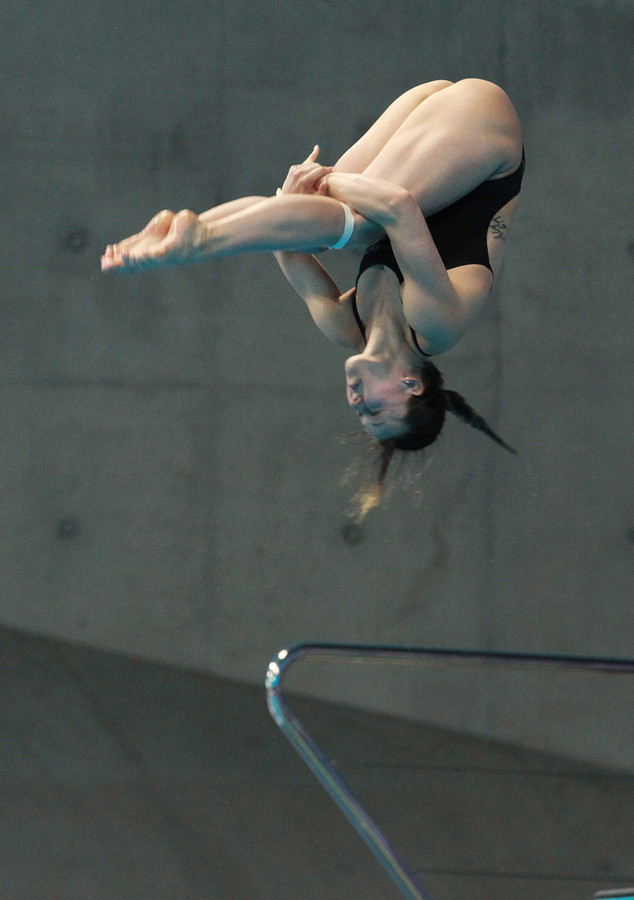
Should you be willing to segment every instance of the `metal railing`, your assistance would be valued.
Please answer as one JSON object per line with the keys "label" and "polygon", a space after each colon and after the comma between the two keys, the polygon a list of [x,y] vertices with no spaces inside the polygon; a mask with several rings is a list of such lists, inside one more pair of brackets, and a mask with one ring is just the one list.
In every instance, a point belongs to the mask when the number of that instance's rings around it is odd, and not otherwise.
{"label": "metal railing", "polygon": [[299,660],[308,656],[326,659],[335,658],[358,662],[419,663],[441,662],[449,664],[453,662],[565,669],[580,669],[607,672],[634,673],[634,660],[540,655],[528,654],[387,646],[315,643],[303,643],[281,650],[270,663],[266,679],[267,700],[270,713],[288,740],[378,859],[406,897],[412,900],[433,900],[363,808],[323,751],[290,709],[284,697],[283,682],[291,666]]}

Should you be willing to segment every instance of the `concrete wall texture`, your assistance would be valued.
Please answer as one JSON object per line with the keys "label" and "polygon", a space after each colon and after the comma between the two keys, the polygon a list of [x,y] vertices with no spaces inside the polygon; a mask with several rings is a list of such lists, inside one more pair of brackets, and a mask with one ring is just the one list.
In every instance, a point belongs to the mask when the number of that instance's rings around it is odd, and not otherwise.
{"label": "concrete wall texture", "polygon": [[[147,0],[76,2],[5,3],[0,13],[3,131],[0,154],[3,225],[0,324],[1,508],[0,619],[5,625],[261,684],[269,658],[283,645],[309,639],[617,656],[631,656],[633,642],[632,301],[631,187],[634,6],[624,0],[421,2],[191,2],[173,6]],[[441,362],[447,385],[461,391],[521,452],[517,459],[452,421],[424,463],[418,504],[403,489],[369,519],[358,541],[345,536],[343,511],[348,493],[339,480],[357,451],[340,440],[355,428],[343,398],[342,355],[316,332],[270,257],[260,256],[126,279],[101,277],[97,261],[104,245],[134,231],[162,207],[203,209],[242,194],[271,192],[318,140],[325,160],[335,160],[395,95],[419,81],[487,77],[508,90],[525,125],[528,171],[503,279],[475,330]],[[632,742],[620,720],[632,692],[623,680],[580,696],[575,684],[554,703],[547,691],[523,691],[527,706],[496,716],[504,685],[483,679],[476,704],[439,689],[425,702],[412,684],[390,693],[326,675],[314,693],[624,767],[632,766]],[[588,743],[596,712],[610,696],[614,728]],[[558,716],[575,705],[581,724],[562,735]],[[353,278],[355,263],[336,258],[332,268],[342,280]]]}
{"label": "concrete wall texture", "polygon": [[[0,837],[1,900],[279,900],[396,900],[403,895],[278,731],[264,705],[260,687],[0,628],[0,787],[2,798]],[[330,756],[359,799],[434,900],[533,900],[537,897],[590,900],[596,891],[629,884],[634,876],[633,831],[634,776],[428,726],[302,698],[289,698],[295,714]]]}

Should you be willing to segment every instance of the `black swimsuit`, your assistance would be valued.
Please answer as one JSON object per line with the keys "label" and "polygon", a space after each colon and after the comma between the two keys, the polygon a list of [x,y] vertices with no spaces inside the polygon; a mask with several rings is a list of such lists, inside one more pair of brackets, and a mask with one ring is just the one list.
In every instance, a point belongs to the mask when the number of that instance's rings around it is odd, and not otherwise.
{"label": "black swimsuit", "polygon": [[[484,182],[469,193],[444,209],[425,219],[433,240],[447,270],[463,265],[474,264],[482,265],[492,271],[488,253],[487,238],[488,230],[495,216],[508,202],[519,194],[525,166],[524,152],[521,163],[516,171],[502,178]],[[391,269],[402,283],[404,279],[393,252],[389,239],[386,237],[369,246],[362,257],[357,277],[357,282],[364,271],[372,266],[383,265]],[[358,313],[355,294],[352,299],[353,313],[365,341],[365,326]],[[425,356],[418,344],[415,332],[410,328],[415,346]]]}

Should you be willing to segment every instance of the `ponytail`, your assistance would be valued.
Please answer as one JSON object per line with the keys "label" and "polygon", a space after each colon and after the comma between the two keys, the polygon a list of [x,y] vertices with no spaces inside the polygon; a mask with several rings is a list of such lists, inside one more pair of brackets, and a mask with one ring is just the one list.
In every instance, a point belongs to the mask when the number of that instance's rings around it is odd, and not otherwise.
{"label": "ponytail", "polygon": [[509,452],[516,454],[517,451],[500,438],[498,434],[493,431],[483,417],[476,413],[460,394],[451,390],[443,390],[446,410],[450,412],[466,424],[490,437]]}
{"label": "ponytail", "polygon": [[375,470],[372,478],[367,479],[352,499],[350,517],[355,525],[360,525],[370,511],[382,501],[385,491],[385,481],[389,467],[397,447],[394,438],[381,442],[375,441]]}

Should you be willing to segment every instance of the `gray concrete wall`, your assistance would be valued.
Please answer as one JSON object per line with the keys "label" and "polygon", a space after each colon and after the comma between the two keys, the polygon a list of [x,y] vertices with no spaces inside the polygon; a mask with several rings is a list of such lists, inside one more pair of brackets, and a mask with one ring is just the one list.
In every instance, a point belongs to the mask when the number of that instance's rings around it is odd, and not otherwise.
{"label": "gray concrete wall", "polygon": [[[0,829],[0,878],[3,900],[272,900],[283,896],[305,900],[397,900],[402,894],[272,722],[258,687],[0,629],[0,686],[2,825]],[[493,898],[590,900],[596,891],[630,883],[634,877],[633,821],[634,777],[388,717],[290,697],[292,708],[330,757],[369,814],[436,900],[489,900]]]}
{"label": "gray concrete wall", "polygon": [[[177,8],[144,0],[83,4],[36,1],[2,7],[2,295],[0,307],[0,410],[3,446],[0,619],[4,624],[261,683],[268,660],[280,646],[305,639],[417,644],[576,654],[630,655],[633,643],[632,584],[632,250],[627,229],[632,179],[632,5],[624,2],[494,2],[193,3]],[[528,165],[524,197],[501,286],[474,331],[442,362],[448,385],[463,392],[521,452],[517,460],[451,421],[421,473],[422,499],[416,506],[403,490],[369,520],[359,543],[345,540],[342,511],[349,493],[338,480],[357,451],[339,440],[355,428],[342,396],[342,355],[317,334],[269,257],[225,260],[203,267],[125,279],[102,278],[97,262],[105,242],[129,234],[162,207],[202,209],[244,193],[269,193],[318,140],[325,160],[334,160],[397,93],[419,81],[474,75],[493,79],[508,89],[525,124]],[[518,740],[630,766],[632,742],[596,749],[552,726],[577,692],[573,688],[556,707],[527,693],[507,729]],[[399,712],[483,733],[496,732],[500,687],[484,682],[476,705],[463,702],[450,722],[455,696],[439,692],[423,707],[414,688],[398,693]],[[318,693],[377,706],[374,692],[325,677]],[[585,735],[607,695],[601,691],[579,710]],[[342,280],[351,279],[355,264],[332,262]]]}

